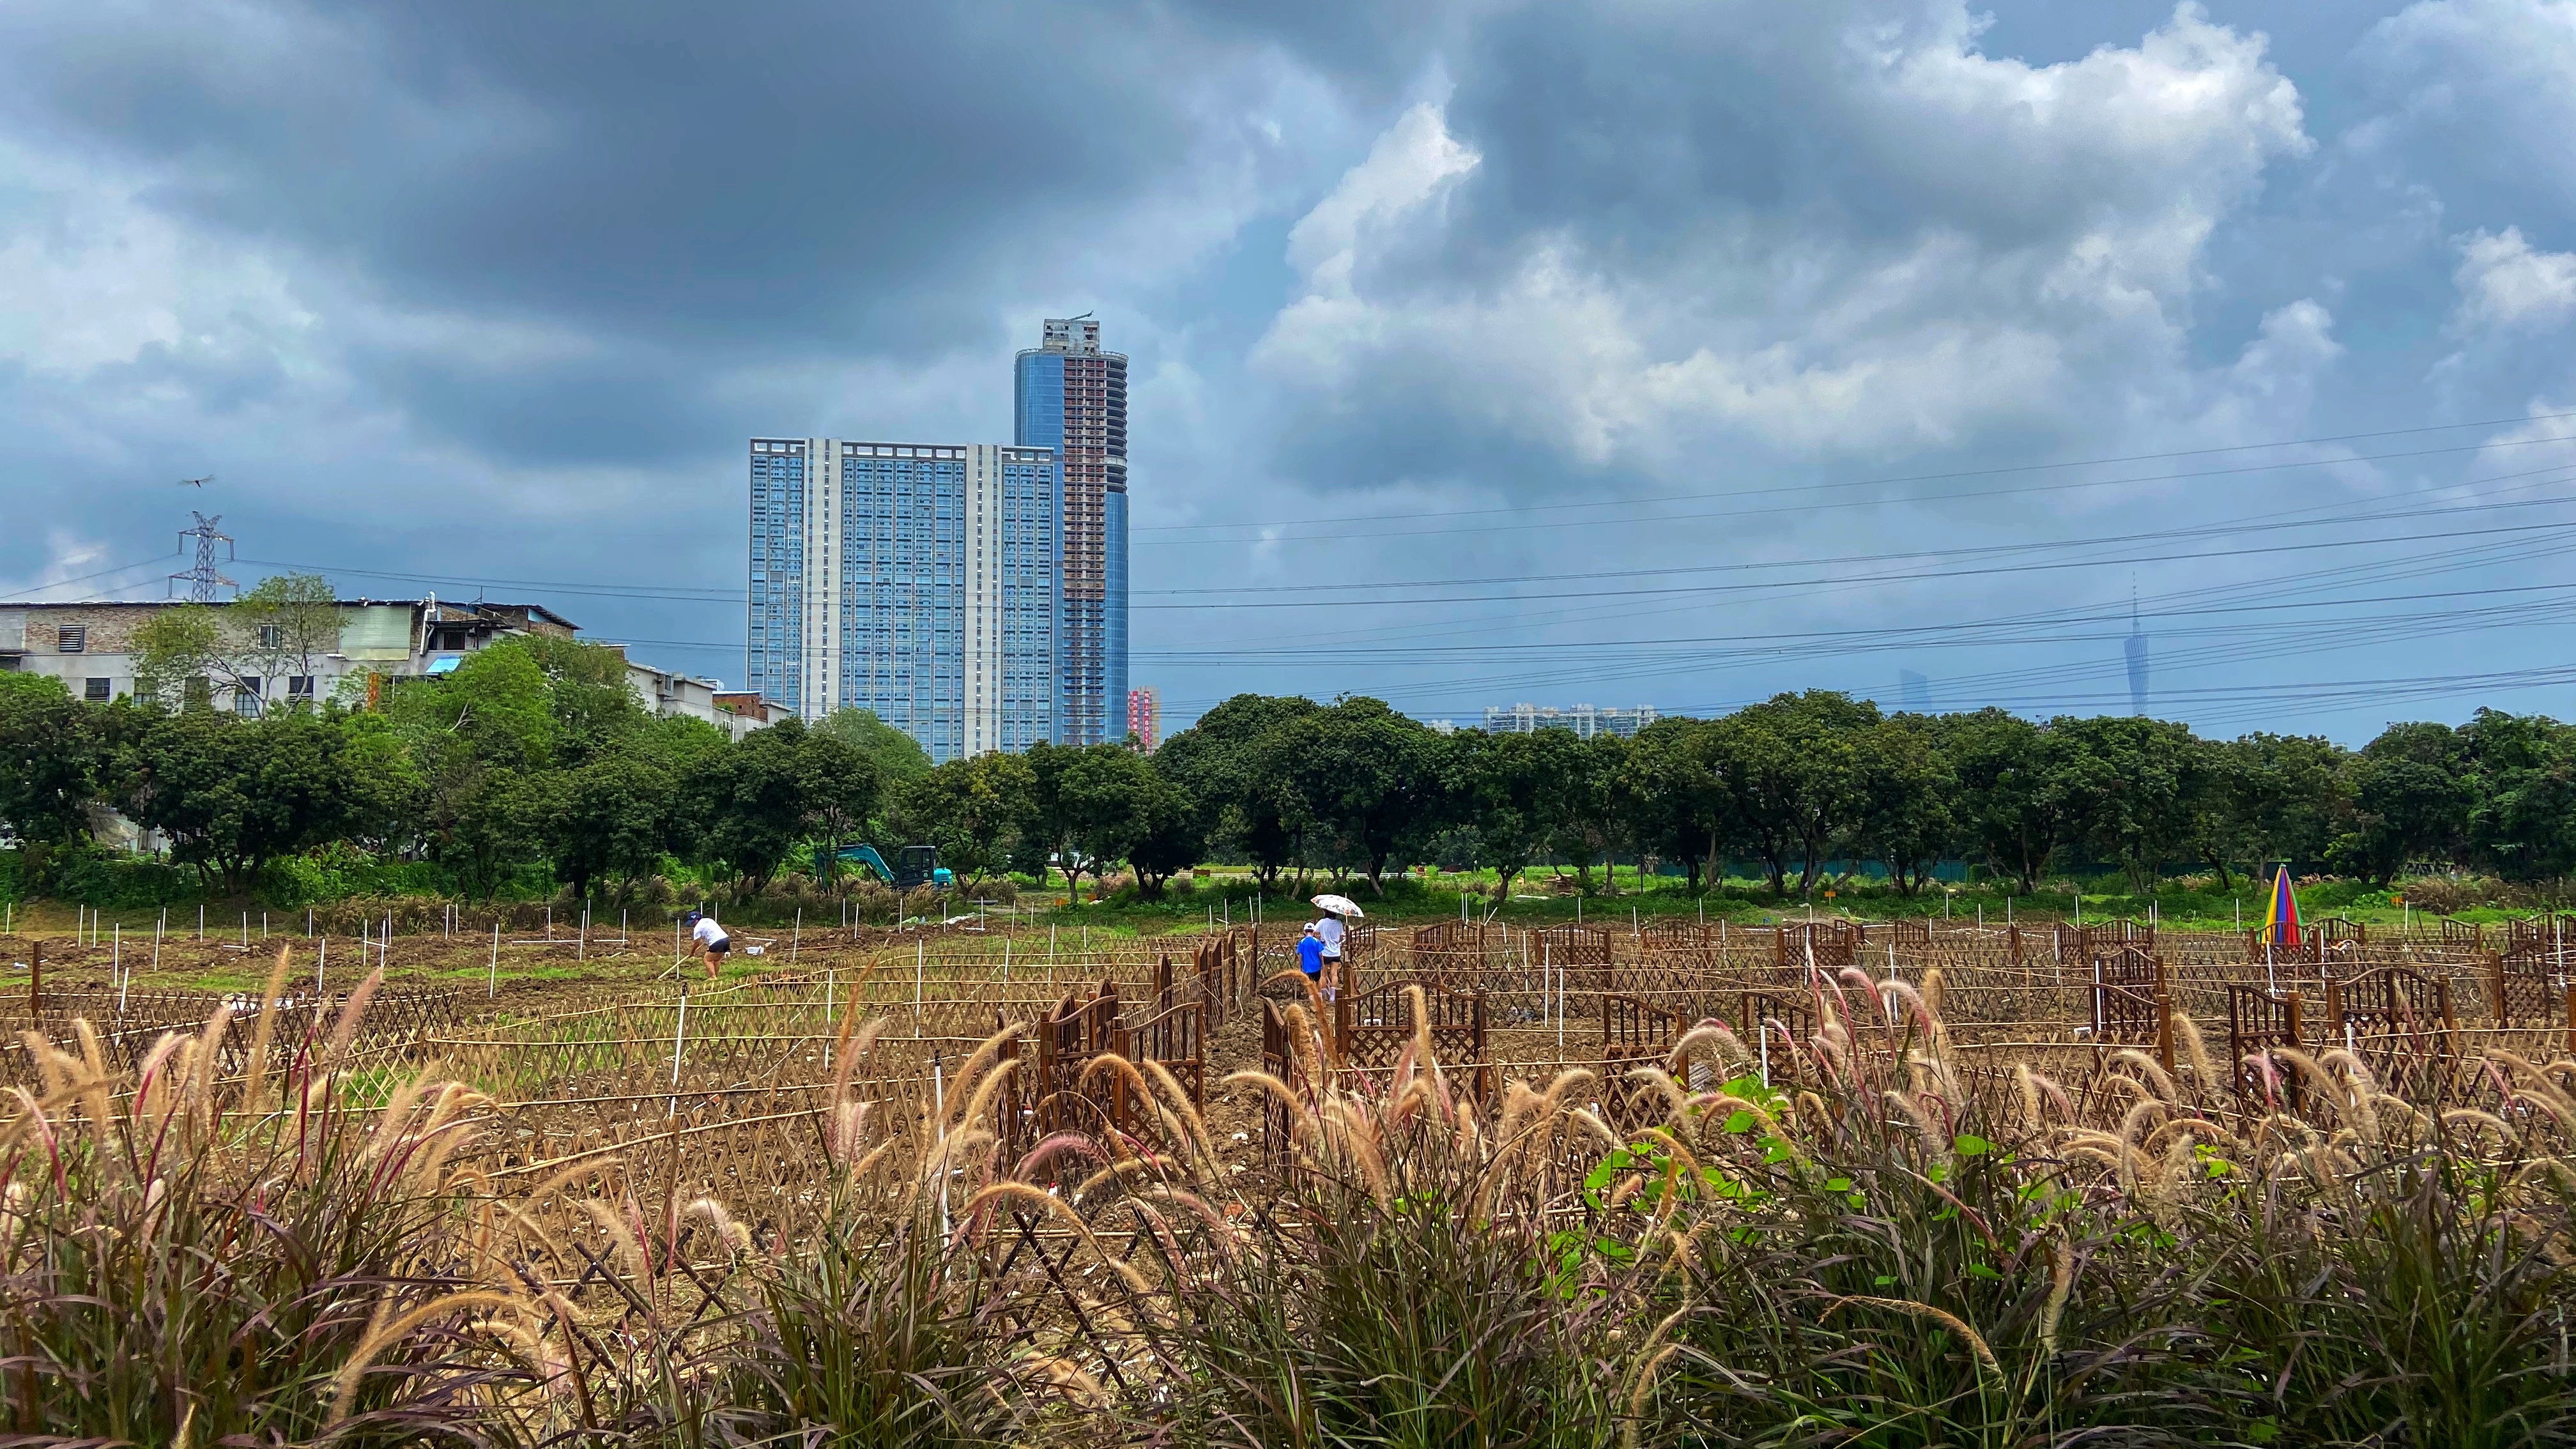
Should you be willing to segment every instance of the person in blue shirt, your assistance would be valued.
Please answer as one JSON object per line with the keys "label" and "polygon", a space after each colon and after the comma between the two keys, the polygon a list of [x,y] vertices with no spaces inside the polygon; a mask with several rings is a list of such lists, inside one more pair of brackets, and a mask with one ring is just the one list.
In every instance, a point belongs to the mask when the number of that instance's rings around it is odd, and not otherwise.
{"label": "person in blue shirt", "polygon": [[1297,945],[1300,969],[1310,984],[1320,989],[1324,958],[1324,943],[1313,925],[1308,924]]}

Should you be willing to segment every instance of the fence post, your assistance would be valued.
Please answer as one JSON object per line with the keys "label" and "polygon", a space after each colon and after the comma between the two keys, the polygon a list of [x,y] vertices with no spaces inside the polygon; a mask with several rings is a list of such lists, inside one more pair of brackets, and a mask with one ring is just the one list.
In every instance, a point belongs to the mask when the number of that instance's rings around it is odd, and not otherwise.
{"label": "fence post", "polygon": [[43,946],[42,937],[30,937],[31,962],[30,999],[31,1026],[41,1032],[43,1019],[43,965],[42,956]]}
{"label": "fence post", "polygon": [[671,1082],[672,1095],[666,1101],[666,1120],[676,1115],[676,1088],[679,1082],[684,1051],[686,1008],[686,983],[684,977],[679,992]]}

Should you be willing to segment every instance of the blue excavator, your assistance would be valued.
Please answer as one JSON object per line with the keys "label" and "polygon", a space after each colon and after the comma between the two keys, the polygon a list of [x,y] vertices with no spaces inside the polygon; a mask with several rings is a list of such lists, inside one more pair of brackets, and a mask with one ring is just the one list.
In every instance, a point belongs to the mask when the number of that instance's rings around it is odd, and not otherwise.
{"label": "blue excavator", "polygon": [[835,852],[838,861],[861,865],[872,871],[884,882],[899,891],[908,891],[925,884],[944,890],[954,884],[952,871],[938,865],[936,847],[921,845],[904,847],[898,852],[899,866],[890,866],[872,846],[861,844],[842,847]]}

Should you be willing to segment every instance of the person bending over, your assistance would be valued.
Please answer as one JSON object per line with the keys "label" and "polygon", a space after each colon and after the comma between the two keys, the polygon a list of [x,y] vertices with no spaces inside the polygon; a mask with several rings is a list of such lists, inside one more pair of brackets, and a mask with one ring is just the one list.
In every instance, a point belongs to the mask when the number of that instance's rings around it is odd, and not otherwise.
{"label": "person bending over", "polygon": [[721,967],[730,948],[729,936],[716,920],[692,909],[685,918],[691,928],[691,937],[695,947],[703,956],[708,979],[718,979]]}

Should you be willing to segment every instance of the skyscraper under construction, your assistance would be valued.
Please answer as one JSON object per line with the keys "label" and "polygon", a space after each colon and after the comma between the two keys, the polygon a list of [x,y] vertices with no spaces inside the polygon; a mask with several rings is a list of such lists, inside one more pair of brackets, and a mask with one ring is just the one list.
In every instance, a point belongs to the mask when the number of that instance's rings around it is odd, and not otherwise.
{"label": "skyscraper under construction", "polygon": [[1018,353],[1015,362],[1015,445],[1050,449],[1058,461],[1061,517],[1055,644],[1058,686],[1057,731],[1062,744],[1117,742],[1127,734],[1128,634],[1127,357],[1101,349],[1099,322],[1087,316],[1044,321],[1041,346]]}

